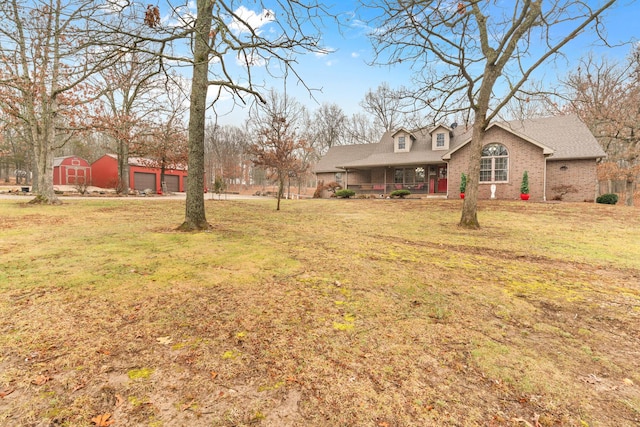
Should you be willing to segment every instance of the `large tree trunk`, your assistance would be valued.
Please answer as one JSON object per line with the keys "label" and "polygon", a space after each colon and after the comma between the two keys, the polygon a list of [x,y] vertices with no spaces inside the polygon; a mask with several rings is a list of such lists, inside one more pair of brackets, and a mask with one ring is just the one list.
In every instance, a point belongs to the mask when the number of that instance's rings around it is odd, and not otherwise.
{"label": "large tree trunk", "polygon": [[477,209],[480,171],[480,161],[484,139],[486,125],[484,120],[479,119],[473,124],[472,138],[470,145],[470,154],[467,178],[467,183],[463,205],[461,219],[459,225],[464,228],[477,229],[480,227],[477,215]]}
{"label": "large tree trunk", "polygon": [[36,198],[31,201],[32,204],[61,204],[55,193],[53,185],[53,155],[52,148],[54,143],[48,139],[53,137],[53,131],[49,130],[45,135],[40,134],[35,137],[34,151],[36,163],[36,168],[37,172],[36,177],[37,182],[35,186],[37,188],[36,193]]}
{"label": "large tree trunk", "polygon": [[626,182],[626,186],[625,190],[626,194],[626,198],[625,202],[626,206],[634,206],[634,197],[635,181],[632,179],[627,179]]}
{"label": "large tree trunk", "polygon": [[190,104],[189,134],[188,143],[188,168],[185,222],[177,229],[184,231],[206,230],[212,228],[206,219],[204,201],[204,149],[206,98],[208,86],[209,50],[208,42],[211,29],[213,2],[209,0],[197,0],[197,14],[194,38],[194,60]]}

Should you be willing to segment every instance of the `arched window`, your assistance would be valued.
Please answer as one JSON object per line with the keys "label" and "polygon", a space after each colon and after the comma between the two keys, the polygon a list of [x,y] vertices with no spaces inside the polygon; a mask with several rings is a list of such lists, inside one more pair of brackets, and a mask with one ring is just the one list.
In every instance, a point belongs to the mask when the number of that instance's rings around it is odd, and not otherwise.
{"label": "arched window", "polygon": [[509,158],[507,148],[501,144],[493,143],[485,146],[482,152],[480,171],[480,182],[508,182],[508,168]]}

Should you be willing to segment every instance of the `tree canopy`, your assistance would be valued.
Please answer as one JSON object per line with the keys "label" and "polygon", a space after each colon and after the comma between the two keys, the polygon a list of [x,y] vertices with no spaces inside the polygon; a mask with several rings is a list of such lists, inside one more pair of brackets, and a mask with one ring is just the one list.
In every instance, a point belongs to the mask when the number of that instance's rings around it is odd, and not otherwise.
{"label": "tree canopy", "polygon": [[556,58],[571,41],[586,32],[599,38],[603,33],[603,13],[615,4],[615,0],[588,2],[577,0],[517,0],[509,2],[495,1],[454,1],[372,0],[362,4],[378,13],[370,23],[377,30],[370,33],[377,63],[387,65],[410,63],[413,71],[413,97],[417,106],[427,109],[437,118],[458,114],[473,124],[470,160],[467,173],[468,181],[460,223],[463,227],[478,228],[477,208],[480,160],[486,128],[499,112],[521,90],[537,69]]}

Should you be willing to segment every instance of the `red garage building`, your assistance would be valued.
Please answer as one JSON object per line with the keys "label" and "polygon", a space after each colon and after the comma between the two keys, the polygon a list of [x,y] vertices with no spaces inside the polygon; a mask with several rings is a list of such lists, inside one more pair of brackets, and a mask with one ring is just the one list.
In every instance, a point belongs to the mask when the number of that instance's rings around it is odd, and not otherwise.
{"label": "red garage building", "polygon": [[92,182],[92,170],[88,161],[82,158],[75,156],[68,156],[64,157],[58,157],[54,158],[53,169],[53,185],[90,185]]}
{"label": "red garage building", "polygon": [[[154,160],[137,157],[129,157],[128,161],[129,167],[129,187],[133,189],[141,191],[149,189],[155,192],[162,189],[161,178],[161,168],[148,165],[155,165]],[[116,188],[118,180],[117,160],[117,156],[113,154],[107,154],[92,163],[93,185],[102,188]],[[167,168],[164,172],[166,191],[173,192],[184,192],[185,184],[185,179],[187,175],[186,167],[182,168]]]}

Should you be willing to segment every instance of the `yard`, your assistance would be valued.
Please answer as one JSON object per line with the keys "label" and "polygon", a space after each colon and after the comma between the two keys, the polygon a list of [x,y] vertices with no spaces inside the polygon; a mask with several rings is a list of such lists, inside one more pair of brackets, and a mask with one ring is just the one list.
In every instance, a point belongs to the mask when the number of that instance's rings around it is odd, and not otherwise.
{"label": "yard", "polygon": [[459,229],[460,200],[329,200],[283,201],[283,210],[275,212],[275,201],[206,201],[211,233],[183,234],[172,231],[184,220],[184,202],[108,199],[64,200],[62,207],[28,206],[19,198],[0,201],[0,425],[7,426],[410,426],[640,426],[640,217],[638,208],[580,203],[480,202],[480,231]]}

